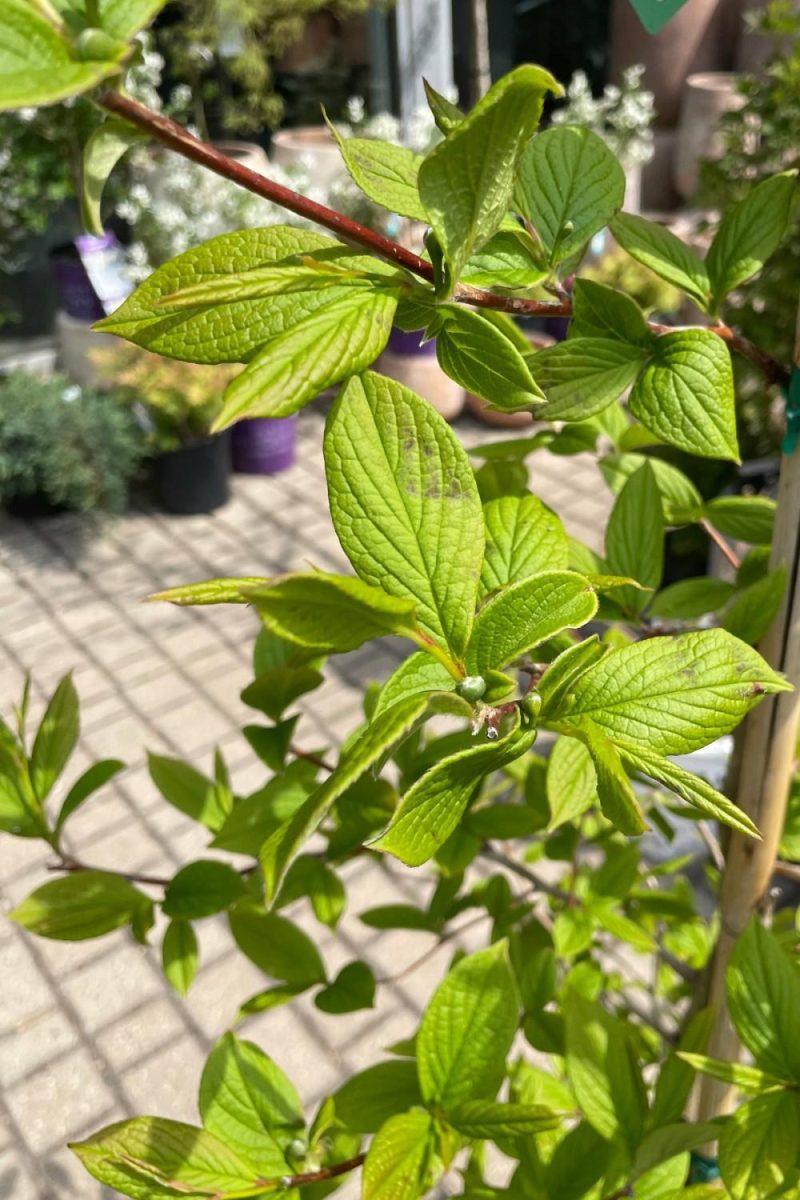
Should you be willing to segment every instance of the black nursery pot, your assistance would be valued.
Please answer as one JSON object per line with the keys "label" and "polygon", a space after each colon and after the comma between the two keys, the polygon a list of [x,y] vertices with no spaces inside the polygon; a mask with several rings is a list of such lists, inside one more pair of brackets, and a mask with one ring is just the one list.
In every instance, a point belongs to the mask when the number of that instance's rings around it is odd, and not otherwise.
{"label": "black nursery pot", "polygon": [[154,487],[158,500],[167,512],[186,515],[208,513],[222,506],[229,499],[229,484],[231,469],[231,449],[229,432],[187,444],[176,450],[157,456],[152,465]]}

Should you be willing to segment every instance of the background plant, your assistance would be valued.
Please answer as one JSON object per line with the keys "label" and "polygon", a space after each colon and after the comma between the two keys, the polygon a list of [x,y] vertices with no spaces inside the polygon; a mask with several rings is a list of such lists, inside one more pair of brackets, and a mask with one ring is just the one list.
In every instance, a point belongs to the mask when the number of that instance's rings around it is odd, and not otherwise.
{"label": "background plant", "polygon": [[[244,701],[266,718],[243,731],[269,772],[262,789],[238,797],[219,753],[207,775],[179,759],[150,755],[150,776],[166,800],[207,828],[214,851],[247,854],[247,866],[201,858],[161,881],[86,865],[63,834],[69,815],[106,781],[109,765],[73,783],[59,807],[52,796],[78,736],[78,704],[69,678],[60,683],[30,744],[25,697],[2,735],[2,822],[9,833],[46,839],[60,874],[21,902],[13,917],[38,935],[77,940],[123,926],[146,938],[158,907],[169,922],[162,945],[166,975],[184,992],[199,960],[194,923],[224,912],[234,941],[272,982],[240,1007],[240,1019],[310,991],[322,1011],[345,1013],[371,1004],[379,979],[363,959],[331,977],[314,943],[283,910],[307,902],[319,921],[335,927],[347,896],[338,867],[354,853],[429,871],[433,888],[419,903],[361,914],[372,927],[428,929],[446,942],[485,921],[490,945],[454,962],[429,1002],[415,1038],[327,1097],[307,1128],[295,1089],[262,1051],[228,1033],[212,1051],[200,1084],[201,1129],[155,1116],[119,1122],[73,1147],[94,1177],[127,1195],[242,1197],[335,1184],[360,1167],[363,1200],[415,1200],[457,1165],[465,1195],[521,1199],[684,1197],[691,1151],[719,1139],[724,1188],[734,1200],[791,1194],[798,1168],[796,1009],[794,924],[776,917],[773,934],[745,925],[728,974],[731,1013],[757,1067],[704,1054],[720,1023],[710,1009],[689,1014],[687,1001],[713,948],[718,923],[701,914],[681,857],[653,865],[638,838],[649,825],[670,842],[678,819],[694,821],[721,864],[711,820],[730,826],[733,848],[757,832],[746,811],[677,761],[726,735],[759,703],[780,704],[791,687],[750,645],[796,587],[796,567],[780,541],[767,561],[776,506],[750,497],[701,498],[684,473],[642,452],[664,442],[696,456],[737,460],[731,348],[780,383],[788,371],[722,321],[729,295],[777,250],[791,215],[797,181],[789,170],[763,180],[727,211],[704,260],[659,225],[621,211],[625,175],[601,137],[571,125],[535,132],[545,96],[561,89],[544,69],[524,65],[497,83],[467,116],[429,88],[429,104],[444,138],[423,157],[391,143],[344,139],[341,152],[353,179],[372,202],[429,228],[426,258],[254,175],[119,93],[100,93],[101,106],[204,165],[348,239],[283,225],[222,235],[162,266],[101,326],[148,350],[191,362],[245,364],[228,386],[216,425],[295,412],[330,384],[343,384],[327,419],[324,450],[331,516],[352,574],[313,572],[186,584],[154,598],[180,604],[249,603],[263,624]],[[533,435],[477,448],[478,471],[452,431],[415,393],[369,370],[395,325],[436,339],[438,360],[454,380],[499,409],[532,411],[543,424]],[[388,680],[365,694],[365,719],[334,757],[305,749],[297,734],[297,701],[322,683],[325,659],[386,635],[405,639],[411,652]],[[602,469],[616,496],[601,556],[575,541],[528,488],[527,457],[601,448]],[[623,292],[580,277],[569,300],[563,288],[592,237],[607,225],[625,252],[686,295],[709,316],[706,328],[664,329]],[[664,529],[698,524],[736,566],[736,582],[694,579],[679,592],[662,587]],[[693,1123],[683,1116],[696,1068],[757,1094],[733,1114]],[[509,314],[572,316],[567,341],[533,353]],[[654,981],[645,994],[618,961],[622,945],[650,959]],[[92,142],[88,163],[119,146],[120,127],[110,123]],[[0,53],[0,97],[18,104],[20,84]],[[116,72],[115,62],[90,59],[87,86]],[[44,19],[24,0],[13,0],[33,34]],[[768,811],[770,840],[784,805],[779,793]],[[489,1142],[510,1162],[504,1174],[486,1154]],[[494,868],[487,878],[471,870],[478,859]],[[750,545],[741,559],[727,537]],[[748,892],[747,915],[764,899]]]}

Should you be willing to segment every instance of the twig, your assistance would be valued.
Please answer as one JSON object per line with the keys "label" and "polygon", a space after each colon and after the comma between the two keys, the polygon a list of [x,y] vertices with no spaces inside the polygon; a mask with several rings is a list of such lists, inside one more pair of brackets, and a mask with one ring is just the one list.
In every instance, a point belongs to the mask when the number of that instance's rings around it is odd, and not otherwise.
{"label": "twig", "polygon": [[741,565],[741,560],[726,540],[711,524],[707,519],[703,518],[699,523],[708,535],[714,542],[732,567],[737,571]]}
{"label": "twig", "polygon": [[549,883],[539,876],[528,867],[517,860],[503,853],[487,843],[480,850],[479,855],[504,867],[510,872],[524,879],[532,885],[534,889],[553,898],[569,903],[571,898],[568,892],[555,885]]}
{"label": "twig", "polygon": [[376,984],[395,984],[414,972],[432,957],[446,944],[465,932],[491,917],[488,911],[482,911],[470,920],[440,936],[431,947],[405,967],[393,975],[376,978]]}
{"label": "twig", "polygon": [[708,849],[715,867],[720,871],[724,870],[725,864],[725,858],[720,844],[707,821],[702,820],[697,823],[698,831]]}
{"label": "twig", "polygon": [[[324,205],[318,203],[250,169],[197,138],[177,123],[118,92],[108,90],[97,99],[100,107],[123,118],[176,152],[259,196],[326,228],[344,240],[361,246],[429,283],[435,282],[433,265],[397,243]],[[524,316],[569,317],[572,313],[572,303],[566,300],[551,302],[522,297],[500,295],[465,284],[457,284],[453,297],[458,302]],[[740,354],[750,360],[771,383],[787,383],[790,374],[783,365],[723,323],[708,327]],[[650,322],[650,329],[657,334],[666,332],[672,327]]]}
{"label": "twig", "polygon": [[281,1187],[286,1189],[308,1185],[336,1178],[360,1167],[366,1159],[366,1153],[361,1153],[350,1159],[327,1167],[323,1167],[315,1171],[292,1175],[288,1175],[281,1178]]}
{"label": "twig", "polygon": [[330,773],[336,769],[332,766],[324,759],[320,756],[302,749],[294,745],[290,745],[290,751],[295,757],[309,762]]}
{"label": "twig", "polygon": [[783,861],[777,861],[774,866],[775,874],[791,880],[800,882],[800,865]]}
{"label": "twig", "polygon": [[[93,871],[115,876],[129,882],[165,888],[172,882],[172,878],[134,872],[126,872],[98,865],[88,864],[69,856],[61,858],[57,861],[46,864],[46,871],[51,872],[75,873]],[[259,868],[255,863],[240,870],[239,874],[245,878]]]}
{"label": "twig", "polygon": [[658,955],[664,964],[668,966],[685,981],[692,984],[696,983],[700,973],[696,970],[685,963],[659,944],[658,949]]}

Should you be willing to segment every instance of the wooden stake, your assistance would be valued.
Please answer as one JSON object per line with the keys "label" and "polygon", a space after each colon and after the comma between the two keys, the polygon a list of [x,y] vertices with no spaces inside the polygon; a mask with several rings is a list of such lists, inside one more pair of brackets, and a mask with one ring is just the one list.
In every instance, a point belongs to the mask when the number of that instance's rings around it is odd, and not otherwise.
{"label": "wooden stake", "polygon": [[[763,903],[774,871],[794,765],[800,715],[800,448],[782,456],[776,522],[770,563],[772,570],[783,564],[787,572],[787,585],[781,610],[758,649],[770,665],[784,674],[797,690],[768,698],[749,716],[743,733],[737,803],[751,817],[763,835],[760,842],[734,832],[730,837],[720,899],[721,930],[710,968],[707,1001],[715,1006],[716,1017],[708,1049],[709,1056],[733,1062],[739,1058],[740,1046],[725,1003],[725,976],[733,947],[753,914]],[[735,1090],[732,1086],[703,1075],[698,1083],[697,1120],[703,1122],[733,1110]],[[800,312],[795,349],[795,365],[800,368]]]}

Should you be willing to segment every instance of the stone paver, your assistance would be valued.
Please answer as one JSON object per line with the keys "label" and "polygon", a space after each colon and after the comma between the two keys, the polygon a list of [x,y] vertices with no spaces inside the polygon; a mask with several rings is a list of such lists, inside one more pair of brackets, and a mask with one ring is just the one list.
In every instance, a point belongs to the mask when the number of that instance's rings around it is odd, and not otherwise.
{"label": "stone paver", "polygon": [[[312,408],[301,415],[298,463],[276,478],[237,478],[231,503],[213,516],[173,518],[140,506],[93,538],[72,515],[31,523],[0,516],[0,699],[4,715],[18,697],[25,671],[33,672],[33,716],[64,671],[73,669],[82,704],[82,737],[72,768],[73,778],[94,756],[119,756],[130,764],[114,785],[88,803],[70,824],[69,848],[94,865],[167,875],[193,856],[206,853],[204,832],[159,799],[143,765],[145,748],[180,755],[208,769],[215,744],[222,746],[238,791],[255,789],[266,774],[239,731],[254,716],[238,699],[248,678],[255,619],[247,609],[185,610],[140,603],[147,592],[211,575],[267,574],[312,564],[335,570],[345,566],[327,514],[321,450],[322,413]],[[270,982],[234,948],[223,921],[213,918],[200,924],[201,970],[187,1001],[180,1000],[164,982],[159,965],[160,924],[145,949],[122,933],[75,945],[37,940],[0,918],[0,1196],[5,1200],[91,1200],[110,1195],[83,1172],[64,1144],[123,1116],[149,1112],[186,1120],[195,1119],[195,1091],[204,1056],[235,1015],[239,1002]],[[382,1047],[410,1033],[452,947],[444,947],[420,968],[379,991],[376,1009],[340,1018],[321,1014],[309,999],[250,1019],[242,1028],[291,1074],[310,1108],[345,1075],[375,1060]],[[396,974],[433,944],[426,935],[378,934],[359,923],[357,913],[376,904],[406,900],[429,886],[423,876],[355,860],[345,868],[349,908],[335,936],[298,909],[298,918],[319,944],[330,974],[357,955],[368,959],[379,977]],[[304,704],[298,740],[316,746],[335,744],[359,722],[362,684],[388,675],[403,653],[398,643],[386,642],[334,660],[327,683]],[[535,488],[545,501],[564,511],[569,530],[596,548],[610,500],[591,458],[560,460],[542,454],[535,458]],[[48,854],[38,843],[0,838],[0,899],[7,910],[47,877]],[[457,427],[468,444],[487,436],[485,429],[465,420]]]}

